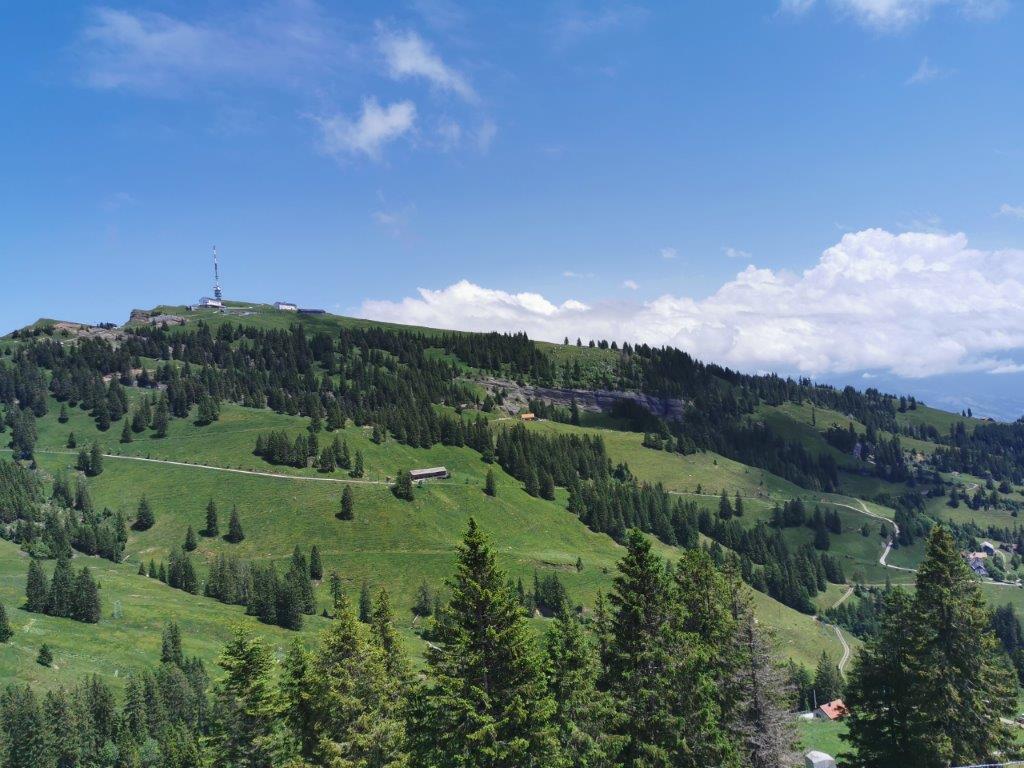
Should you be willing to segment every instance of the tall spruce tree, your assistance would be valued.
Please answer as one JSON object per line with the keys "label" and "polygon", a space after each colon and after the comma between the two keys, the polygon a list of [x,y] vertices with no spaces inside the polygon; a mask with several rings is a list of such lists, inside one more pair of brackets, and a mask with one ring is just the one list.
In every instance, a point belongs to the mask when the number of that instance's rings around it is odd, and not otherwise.
{"label": "tall spruce tree", "polygon": [[209,537],[215,537],[219,535],[219,528],[217,507],[215,501],[211,498],[206,508],[206,525],[202,535]]}
{"label": "tall spruce tree", "polygon": [[453,598],[435,622],[436,644],[428,649],[427,662],[431,675],[413,707],[410,729],[414,765],[430,768],[459,765],[464,768],[538,768],[558,763],[558,743],[551,720],[554,710],[527,621],[505,574],[496,567],[494,554],[472,517],[458,552],[457,572],[448,583]]}
{"label": "tall spruce tree", "polygon": [[0,603],[0,643],[7,643],[13,636],[13,631],[10,625],[6,610],[6,609],[2,603]]}
{"label": "tall spruce tree", "polygon": [[215,719],[211,731],[211,752],[215,764],[248,768],[270,768],[284,762],[278,759],[285,753],[284,738],[279,726],[283,703],[274,679],[274,663],[272,651],[261,637],[249,635],[239,626],[224,649],[218,663],[225,673],[216,683],[214,691],[217,702]]}
{"label": "tall spruce tree", "polygon": [[359,613],[359,621],[365,624],[369,624],[372,617],[372,595],[368,583],[364,580],[361,585],[358,607]]}
{"label": "tall spruce tree", "polygon": [[225,540],[231,543],[240,543],[245,537],[236,505],[232,510],[229,520],[228,533],[224,536]]}
{"label": "tall spruce tree", "polygon": [[340,507],[337,517],[342,520],[352,520],[354,515],[354,500],[351,486],[346,485],[342,493]]}
{"label": "tall spruce tree", "polygon": [[40,563],[32,558],[29,563],[26,585],[26,611],[41,613],[46,611],[49,583],[46,575]]}
{"label": "tall spruce tree", "polygon": [[610,768],[615,765],[615,758],[623,747],[623,739],[614,735],[616,730],[614,703],[609,694],[596,687],[600,670],[596,648],[577,616],[564,606],[552,623],[545,638],[547,687],[555,706],[552,720],[556,731],[562,763],[567,768]]}
{"label": "tall spruce tree", "polygon": [[9,686],[0,697],[0,727],[3,731],[4,738],[0,742],[4,757],[3,768],[37,768],[48,765],[50,754],[47,742],[44,716],[35,695],[27,684],[23,687]]}
{"label": "tall spruce tree", "polygon": [[153,526],[155,522],[155,516],[151,506],[144,495],[140,500],[135,520],[132,526],[134,530],[141,531],[147,530]]}
{"label": "tall spruce tree", "polygon": [[323,577],[323,568],[322,561],[319,549],[317,545],[313,545],[310,552],[309,567],[309,579],[316,581],[320,581]]}
{"label": "tall spruce tree", "polygon": [[841,674],[837,666],[824,650],[819,658],[814,679],[814,694],[818,707],[841,696],[843,685]]}

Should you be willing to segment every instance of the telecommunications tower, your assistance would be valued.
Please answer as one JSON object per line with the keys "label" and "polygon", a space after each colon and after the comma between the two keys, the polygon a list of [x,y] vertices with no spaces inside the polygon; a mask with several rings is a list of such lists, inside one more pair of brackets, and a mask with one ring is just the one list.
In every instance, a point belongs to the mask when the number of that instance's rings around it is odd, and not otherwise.
{"label": "telecommunications tower", "polygon": [[216,247],[214,244],[213,249],[214,281],[213,288],[214,298],[219,301],[222,300],[222,291],[219,279],[219,270]]}

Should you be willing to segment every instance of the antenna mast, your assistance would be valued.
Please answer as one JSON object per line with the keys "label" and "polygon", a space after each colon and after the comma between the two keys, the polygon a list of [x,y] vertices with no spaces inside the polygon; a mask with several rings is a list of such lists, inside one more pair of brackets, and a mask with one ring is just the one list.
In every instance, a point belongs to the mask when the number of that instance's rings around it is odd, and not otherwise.
{"label": "antenna mast", "polygon": [[215,279],[214,286],[213,284],[214,297],[218,300],[222,300],[222,291],[219,280],[219,271],[216,246],[214,244],[213,249],[213,256]]}

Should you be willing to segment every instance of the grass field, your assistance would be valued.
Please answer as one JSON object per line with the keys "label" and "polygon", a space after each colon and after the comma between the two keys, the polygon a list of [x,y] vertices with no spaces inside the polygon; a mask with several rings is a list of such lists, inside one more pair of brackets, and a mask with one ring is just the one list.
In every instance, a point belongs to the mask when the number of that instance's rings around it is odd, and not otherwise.
{"label": "grass field", "polygon": [[[606,536],[593,533],[565,510],[563,491],[555,503],[529,497],[514,479],[497,469],[497,498],[487,497],[481,490],[488,466],[469,448],[412,449],[392,442],[377,446],[362,429],[351,426],[341,432],[352,450],[364,451],[368,481],[392,475],[400,468],[445,464],[453,478],[416,487],[413,502],[398,501],[384,484],[354,484],[355,520],[336,520],[343,483],[325,481],[318,471],[271,466],[250,453],[258,432],[284,428],[295,434],[306,425],[303,419],[226,405],[218,422],[201,428],[186,420],[173,420],[166,439],[138,435],[132,444],[119,444],[120,424],[101,434],[86,413],[72,408],[68,424],[58,424],[56,403],[39,423],[38,464],[46,476],[72,468],[76,456],[64,446],[72,429],[81,445],[98,440],[106,453],[125,455],[106,458],[103,473],[88,481],[95,505],[134,514],[143,493],[155,511],[156,523],[149,531],[131,534],[123,565],[76,556],[76,564],[88,562],[102,580],[103,620],[94,627],[17,610],[22,601],[27,560],[11,543],[0,546],[0,597],[9,608],[17,640],[0,648],[0,682],[29,679],[45,686],[85,673],[98,673],[116,683],[127,669],[155,660],[162,624],[172,618],[182,625],[187,650],[213,663],[232,623],[239,621],[268,636],[281,653],[294,634],[259,624],[240,609],[176,590],[136,574],[139,561],[162,560],[183,541],[188,524],[198,531],[203,528],[206,502],[214,498],[220,510],[222,531],[231,507],[237,504],[247,539],[236,545],[202,537],[193,555],[202,580],[208,563],[221,551],[231,551],[247,559],[276,561],[283,570],[293,548],[319,545],[326,573],[337,570],[354,600],[363,581],[391,592],[404,638],[414,656],[422,652],[410,609],[418,586],[424,580],[437,589],[453,569],[454,549],[472,514],[494,543],[502,567],[528,584],[535,572],[556,571],[574,601],[590,606],[599,590],[608,590],[622,549]],[[774,629],[783,654],[811,667],[823,649],[838,658],[841,649],[833,634],[808,618],[756,592],[753,597],[759,619]],[[637,434],[603,431],[619,452],[633,457],[642,476],[672,475],[686,459],[641,448]],[[708,455],[680,483],[710,482],[756,488],[751,479],[763,473]],[[58,669],[49,671],[33,663],[42,641],[55,648]],[[194,464],[285,474],[284,478],[215,471]],[[312,616],[300,636],[309,638],[325,621]],[[769,476],[765,484],[778,492],[789,485]],[[135,460],[145,457],[193,464],[182,466]],[[319,607],[327,606],[326,587],[317,588]],[[665,557],[676,557],[675,549],[658,544]],[[329,477],[342,481],[348,477],[339,471]]]}

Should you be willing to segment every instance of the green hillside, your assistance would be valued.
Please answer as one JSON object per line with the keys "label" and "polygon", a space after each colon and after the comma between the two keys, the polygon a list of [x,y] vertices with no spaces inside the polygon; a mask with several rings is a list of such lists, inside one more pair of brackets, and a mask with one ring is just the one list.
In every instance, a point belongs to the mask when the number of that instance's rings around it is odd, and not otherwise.
{"label": "green hillside", "polygon": [[[45,414],[35,419],[35,460],[47,486],[58,473],[74,472],[77,450],[66,447],[73,432],[78,448],[96,443],[106,456],[102,473],[86,480],[95,505],[132,518],[143,495],[152,504],[157,524],[143,532],[130,532],[121,564],[77,555],[75,564],[88,562],[102,582],[103,618],[95,627],[20,611],[28,558],[13,542],[0,543],[0,598],[9,607],[17,640],[0,648],[0,679],[52,685],[69,676],[92,671],[116,682],[127,668],[153,660],[163,622],[173,618],[183,627],[187,650],[211,662],[237,620],[269,637],[280,654],[291,632],[260,624],[238,607],[177,590],[137,574],[139,562],[164,561],[182,544],[187,527],[202,530],[207,502],[216,501],[224,530],[229,509],[237,507],[247,537],[239,544],[201,536],[193,556],[201,582],[219,553],[233,553],[250,562],[274,562],[283,572],[294,548],[319,547],[326,575],[336,570],[354,601],[363,583],[391,592],[404,641],[416,659],[423,653],[422,624],[410,612],[421,583],[438,590],[452,569],[454,547],[471,515],[494,541],[503,568],[530,588],[535,575],[557,574],[574,602],[590,610],[598,593],[608,591],[622,548],[608,535],[591,530],[567,509],[568,489],[558,486],[551,501],[526,493],[523,483],[473,449],[438,443],[417,448],[391,435],[377,442],[370,421],[318,433],[320,447],[337,437],[366,461],[364,477],[268,462],[252,453],[258,435],[284,430],[290,437],[307,434],[308,416],[222,399],[217,420],[199,426],[194,403],[185,418],[172,418],[163,437],[148,428],[122,443],[122,420],[100,431],[95,413],[46,394]],[[763,387],[765,401],[750,414],[777,439],[801,449],[814,461],[826,456],[838,466],[838,492],[800,484],[777,473],[705,448],[684,452],[646,448],[644,430],[629,416],[584,412],[579,427],[553,420],[534,421],[527,428],[538,435],[599,436],[611,462],[626,465],[637,482],[654,484],[716,517],[721,492],[744,499],[744,528],[770,523],[775,507],[799,499],[808,509],[834,514],[839,528],[831,533],[827,553],[840,563],[848,582],[908,582],[914,574],[878,563],[898,511],[891,505],[912,489],[907,482],[886,480],[825,440],[831,425],[866,430],[865,422],[808,398],[836,399],[829,391],[803,388],[782,403],[768,404],[774,381],[752,378],[743,385],[749,392]],[[306,338],[382,330],[411,340],[422,336],[423,360],[449,365],[463,396],[477,398],[461,417],[468,423],[483,417],[495,431],[519,425],[518,418],[500,410],[480,411],[485,391],[475,380],[488,371],[526,382],[533,377],[609,389],[626,386],[637,371],[621,367],[622,352],[598,346],[530,344],[512,350],[525,362],[461,359],[451,344],[485,337],[399,327],[325,314],[297,315],[264,305],[233,302],[230,313],[163,305],[152,312],[186,316],[185,326],[137,332],[165,334],[170,343],[205,326],[213,338],[236,327],[288,336],[301,326]],[[758,591],[752,591],[759,619],[775,630],[784,655],[811,667],[823,651],[838,659],[842,649],[832,629]],[[667,376],[677,369],[716,396],[729,389],[732,374],[653,355],[644,377]],[[923,519],[1010,525],[1009,509],[952,510],[942,497],[928,497]],[[880,435],[891,440],[904,425],[929,425],[945,432],[961,418],[921,405],[890,417]],[[443,465],[451,477],[414,488],[412,501],[398,500],[387,487],[400,470]],[[72,350],[78,337],[41,322],[4,341],[9,357],[25,344],[51,339]],[[135,366],[199,378],[199,367],[184,362],[171,344],[171,353],[142,354]],[[890,552],[888,564],[912,569],[923,555],[919,538]],[[909,466],[934,453],[938,444],[903,434]],[[803,524],[781,531],[787,547],[810,547],[816,532]],[[311,370],[331,386],[345,389],[346,375],[319,357]],[[44,641],[56,649],[58,669],[33,668],[33,651]],[[812,599],[815,609],[824,610],[844,593],[845,585],[830,584]],[[355,496],[354,520],[337,519],[341,493],[348,486]],[[125,386],[129,415],[155,391]],[[433,402],[429,407],[440,418],[454,418],[453,402]],[[855,401],[850,407],[874,409],[893,409],[885,400]],[[397,370],[402,353],[386,352],[377,364]],[[329,607],[327,585],[316,584],[317,611]],[[307,616],[301,637],[314,635],[324,620]],[[483,492],[487,471],[495,472],[496,497]],[[658,541],[658,551],[672,559],[680,550]],[[367,351],[352,350],[354,362],[365,365]],[[229,348],[239,352],[249,341],[237,336]]]}

